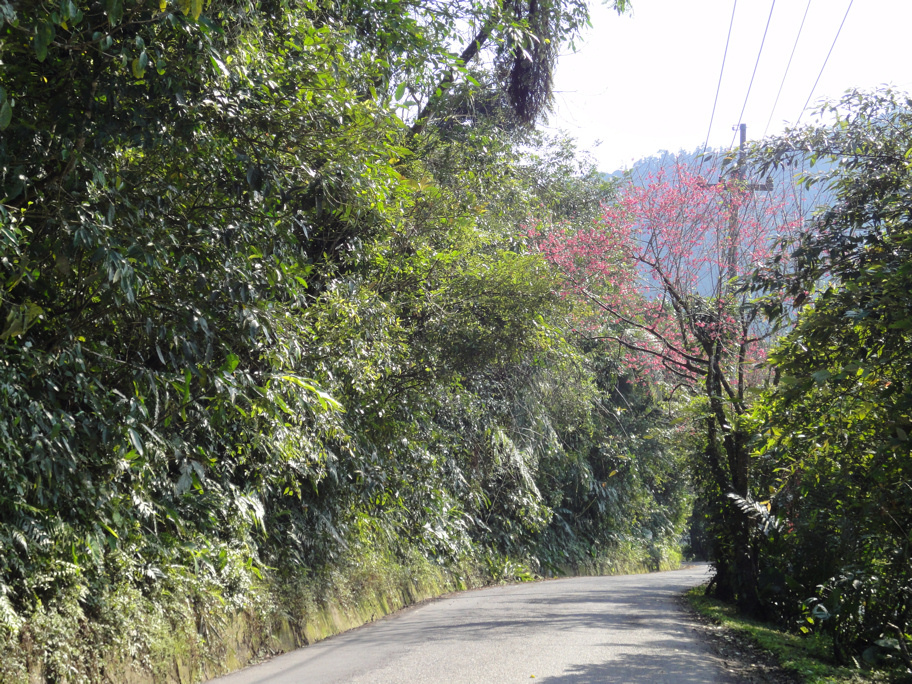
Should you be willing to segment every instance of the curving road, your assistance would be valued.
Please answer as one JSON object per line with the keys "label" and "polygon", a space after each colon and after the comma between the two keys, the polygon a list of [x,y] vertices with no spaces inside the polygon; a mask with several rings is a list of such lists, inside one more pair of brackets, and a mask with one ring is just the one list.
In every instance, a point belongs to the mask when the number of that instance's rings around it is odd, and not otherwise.
{"label": "curving road", "polygon": [[682,570],[644,575],[573,578],[490,588],[449,595],[214,681],[220,684],[395,684],[445,683],[500,684],[532,681],[550,684],[589,683],[635,683],[718,684],[734,682],[701,641],[689,617],[680,609],[677,597],[688,588],[707,580],[706,566],[692,566]]}

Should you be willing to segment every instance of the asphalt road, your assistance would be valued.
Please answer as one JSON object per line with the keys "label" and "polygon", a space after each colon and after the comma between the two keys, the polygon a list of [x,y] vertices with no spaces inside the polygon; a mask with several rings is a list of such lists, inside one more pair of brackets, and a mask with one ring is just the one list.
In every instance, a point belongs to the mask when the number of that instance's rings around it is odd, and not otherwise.
{"label": "asphalt road", "polygon": [[449,595],[214,681],[220,684],[363,684],[444,683],[501,684],[532,681],[551,684],[588,683],[636,683],[717,684],[733,682],[702,642],[690,619],[681,609],[676,598],[686,589],[708,579],[705,565],[676,571],[642,575],[575,578],[490,588]]}

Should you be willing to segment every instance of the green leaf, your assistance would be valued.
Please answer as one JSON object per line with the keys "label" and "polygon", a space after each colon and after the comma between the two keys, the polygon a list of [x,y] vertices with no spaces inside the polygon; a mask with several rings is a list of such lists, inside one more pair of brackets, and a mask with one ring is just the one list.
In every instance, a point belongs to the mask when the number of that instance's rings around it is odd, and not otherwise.
{"label": "green leaf", "polygon": [[827,379],[831,377],[832,374],[829,370],[823,369],[815,372],[812,375],[813,378],[818,385],[824,384]]}
{"label": "green leaf", "polygon": [[28,302],[12,309],[8,315],[6,320],[4,329],[0,334],[0,339],[5,340],[24,334],[44,312],[42,308],[33,302]]}
{"label": "green leaf", "polygon": [[34,48],[39,62],[43,62],[47,56],[47,51],[48,47],[53,40],[55,35],[55,29],[53,24],[49,22],[43,22],[38,25],[34,39]]}
{"label": "green leaf", "polygon": [[282,375],[281,379],[294,384],[314,394],[324,410],[333,410],[343,412],[343,405],[330,395],[319,388],[314,384],[298,377],[290,375]]}
{"label": "green leaf", "polygon": [[397,101],[401,100],[404,95],[406,87],[405,83],[401,83],[396,89],[395,93],[394,98]]}
{"label": "green leaf", "polygon": [[[132,60],[132,73],[136,79],[142,79],[144,75],[148,61],[148,57],[145,51],[142,52],[140,56]],[[145,57],[145,60],[142,58]]]}
{"label": "green leaf", "polygon": [[12,116],[12,109],[8,100],[4,100],[2,105],[0,105],[0,130],[5,130],[11,122]]}
{"label": "green leaf", "polygon": [[106,10],[108,17],[109,24],[113,27],[118,25],[120,23],[123,16],[123,0],[106,0]]}
{"label": "green leaf", "polygon": [[130,427],[128,431],[129,438],[135,449],[141,456],[144,455],[144,448],[142,440],[138,432],[134,428]]}

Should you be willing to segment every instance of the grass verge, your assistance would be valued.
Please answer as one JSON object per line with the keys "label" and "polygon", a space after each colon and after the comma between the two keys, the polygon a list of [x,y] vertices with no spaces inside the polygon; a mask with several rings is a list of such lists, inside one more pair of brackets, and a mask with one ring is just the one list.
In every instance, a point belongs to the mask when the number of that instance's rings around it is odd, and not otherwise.
{"label": "grass verge", "polygon": [[705,587],[696,587],[685,594],[685,599],[694,610],[731,633],[746,640],[760,649],[773,655],[782,669],[806,684],[857,684],[911,681],[907,679],[896,679],[896,673],[859,670],[834,665],[831,656],[832,645],[828,636],[822,634],[808,635],[798,635],[783,631],[772,624],[756,621],[740,616],[735,607],[704,595]]}

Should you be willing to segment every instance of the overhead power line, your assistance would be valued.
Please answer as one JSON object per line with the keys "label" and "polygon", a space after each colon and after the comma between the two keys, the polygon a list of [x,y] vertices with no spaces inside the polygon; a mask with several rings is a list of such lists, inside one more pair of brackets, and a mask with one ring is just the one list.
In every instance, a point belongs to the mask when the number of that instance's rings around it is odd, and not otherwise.
{"label": "overhead power line", "polygon": [[771,111],[770,116],[763,134],[761,138],[765,138],[773,117],[791,65],[811,4],[812,0],[808,0],[807,6],[799,28],[791,54]]}
{"label": "overhead power line", "polygon": [[709,125],[703,152],[706,152],[711,131],[719,95],[727,56],[737,4],[737,0],[734,0],[732,14],[721,67]]}
{"label": "overhead power line", "polygon": [[739,116],[737,125],[735,127],[735,133],[729,147],[733,145],[743,119],[744,114],[756,73],[762,53],[775,5],[775,0],[773,0],[761,43],[751,78],[740,115]]}
{"label": "overhead power line", "polygon": [[831,46],[815,82],[802,109],[796,122],[796,126],[800,122],[801,118],[806,110],[821,77],[830,56],[831,55],[845,22],[854,1],[855,0],[850,0],[846,12],[838,29]]}

